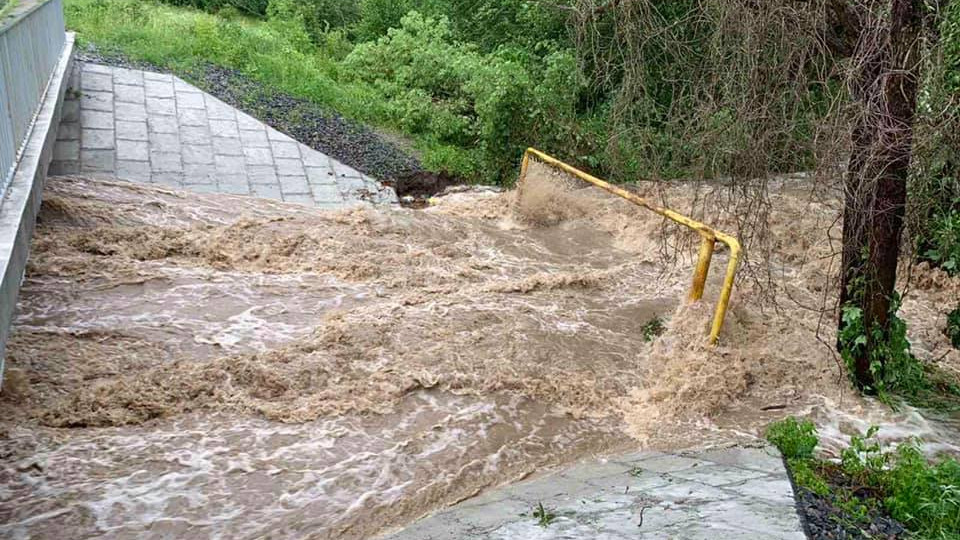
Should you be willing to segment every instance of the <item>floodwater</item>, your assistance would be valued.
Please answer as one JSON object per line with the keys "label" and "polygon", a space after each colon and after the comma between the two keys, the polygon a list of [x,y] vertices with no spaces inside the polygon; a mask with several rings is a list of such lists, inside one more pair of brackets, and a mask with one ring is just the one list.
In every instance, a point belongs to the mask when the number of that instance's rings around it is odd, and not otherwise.
{"label": "floodwater", "polygon": [[[180,193],[110,181],[68,177],[50,180],[10,343],[0,434],[0,530],[4,537],[371,538],[482,491],[577,459],[639,448],[681,448],[757,438],[767,423],[790,413],[809,415],[821,426],[828,452],[848,436],[876,422],[893,442],[920,434],[931,452],[956,452],[957,425],[909,410],[894,413],[849,393],[829,349],[831,317],[811,308],[831,302],[826,284],[833,272],[828,236],[838,205],[783,189],[773,196],[778,210],[770,229],[772,278],[739,284],[719,348],[704,345],[721,272],[710,277],[706,301],[688,306],[685,302],[696,246],[655,216],[535,167],[522,192],[467,194],[446,197],[429,210],[359,209],[333,213],[249,198]],[[916,351],[956,370],[960,357],[937,330],[960,283],[922,267],[904,306]],[[656,317],[666,322],[666,332],[650,342],[642,327]],[[679,190],[669,194],[673,206],[697,203]],[[709,221],[733,231],[734,217],[720,213]],[[727,255],[718,250],[713,267],[722,268]]]}

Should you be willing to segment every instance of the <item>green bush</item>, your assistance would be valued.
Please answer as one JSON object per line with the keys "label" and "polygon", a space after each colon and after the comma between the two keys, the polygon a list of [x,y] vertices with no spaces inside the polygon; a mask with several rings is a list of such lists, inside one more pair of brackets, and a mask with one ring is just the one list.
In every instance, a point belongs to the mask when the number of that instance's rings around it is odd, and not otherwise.
{"label": "green bush", "polygon": [[877,488],[883,493],[883,504],[893,517],[918,534],[918,538],[960,538],[960,464],[954,459],[946,459],[936,463],[930,463],[920,450],[916,441],[902,443],[894,450],[884,447],[876,437],[878,429],[872,426],[864,436],[852,436],[850,446],[842,451],[842,468],[856,483]]}
{"label": "green bush", "polygon": [[770,425],[767,431],[766,438],[779,449],[783,456],[789,460],[808,459],[813,458],[813,453],[819,441],[814,424],[808,420],[801,421],[794,417],[788,417]]}
{"label": "green bush", "polygon": [[[934,217],[928,241],[932,247],[925,253],[925,257],[946,271],[950,275],[960,275],[960,210],[954,208],[944,210]],[[954,207],[960,208],[960,200],[953,202]]]}
{"label": "green bush", "polygon": [[948,314],[946,333],[952,344],[955,348],[960,349],[960,304],[958,307]]}
{"label": "green bush", "polygon": [[428,17],[414,11],[402,17],[399,28],[388,29],[387,35],[375,41],[358,45],[343,62],[355,80],[375,85],[389,104],[396,122],[407,130],[428,135],[439,143],[476,147],[484,157],[482,170],[475,171],[477,180],[499,181],[511,176],[524,146],[535,145],[563,148],[575,133],[576,100],[581,81],[575,59],[569,51],[554,51],[537,60],[521,50],[505,48],[491,54],[483,54],[474,46],[456,41],[448,18]]}

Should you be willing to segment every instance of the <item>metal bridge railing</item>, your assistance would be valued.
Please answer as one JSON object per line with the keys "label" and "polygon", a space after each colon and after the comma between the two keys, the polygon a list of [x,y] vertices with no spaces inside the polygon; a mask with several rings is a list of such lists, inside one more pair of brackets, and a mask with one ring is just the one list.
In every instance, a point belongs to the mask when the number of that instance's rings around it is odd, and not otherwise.
{"label": "metal bridge railing", "polygon": [[736,275],[737,268],[742,249],[737,239],[669,209],[652,204],[645,199],[633,193],[613,185],[569,165],[533,148],[528,148],[524,154],[518,186],[525,180],[531,156],[543,163],[562,170],[578,178],[695,231],[700,235],[702,239],[692,285],[688,298],[691,303],[702,299],[716,241],[727,245],[730,250],[730,256],[723,285],[718,303],[716,307],[710,335],[710,344],[717,344],[727,311]]}
{"label": "metal bridge railing", "polygon": [[0,201],[5,195],[24,144],[31,132],[39,107],[43,100],[52,74],[65,45],[65,31],[62,0],[15,0],[0,15]]}

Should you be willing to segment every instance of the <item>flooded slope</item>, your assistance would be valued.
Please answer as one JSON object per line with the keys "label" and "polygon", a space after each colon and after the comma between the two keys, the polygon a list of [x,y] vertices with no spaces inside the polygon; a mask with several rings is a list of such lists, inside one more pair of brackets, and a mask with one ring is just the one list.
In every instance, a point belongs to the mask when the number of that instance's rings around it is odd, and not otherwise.
{"label": "flooded slope", "polygon": [[[883,412],[849,394],[830,350],[831,320],[798,305],[822,305],[832,270],[825,236],[838,210],[830,201],[814,203],[786,191],[777,195],[775,281],[739,285],[720,348],[704,344],[720,277],[712,276],[704,303],[684,305],[696,248],[683,243],[684,232],[664,225],[657,216],[535,168],[523,192],[452,197],[428,210],[362,209],[333,213],[249,198],[181,193],[116,182],[64,177],[50,180],[8,355],[10,378],[1,399],[6,413],[0,427],[0,533],[13,537],[189,537],[366,538],[493,486],[589,455],[645,446],[674,448],[756,436],[763,424],[788,412],[824,413],[824,425],[844,413],[858,419]],[[936,334],[942,295],[957,283],[922,268],[930,277],[904,303],[917,348],[954,367],[960,360]],[[641,328],[656,317],[667,321],[667,332],[650,343]],[[711,222],[733,230],[732,216],[718,215]],[[693,204],[683,192],[669,193],[676,204]],[[663,245],[676,245],[676,259],[663,259]],[[771,305],[777,294],[796,303]],[[718,250],[714,265],[718,269],[727,256]]]}

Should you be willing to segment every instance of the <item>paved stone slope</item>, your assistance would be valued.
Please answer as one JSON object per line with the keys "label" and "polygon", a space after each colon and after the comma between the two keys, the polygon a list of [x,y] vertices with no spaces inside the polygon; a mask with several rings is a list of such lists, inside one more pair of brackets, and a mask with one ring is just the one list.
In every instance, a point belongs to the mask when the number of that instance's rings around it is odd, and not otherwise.
{"label": "paved stone slope", "polygon": [[174,76],[77,61],[67,96],[50,174],[98,174],[192,191],[250,195],[333,209],[366,201],[379,204],[397,202],[392,189],[331,158],[300,143]]}
{"label": "paved stone slope", "polygon": [[[397,533],[387,536],[387,540],[520,540],[549,539],[615,540],[638,539],[763,539],[802,540],[806,538],[796,511],[793,490],[781,458],[775,449],[732,447],[704,451],[699,453],[669,454],[646,452],[583,464],[543,477],[494,490],[426,518]],[[541,505],[553,518],[544,523],[535,515]]]}

